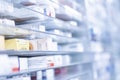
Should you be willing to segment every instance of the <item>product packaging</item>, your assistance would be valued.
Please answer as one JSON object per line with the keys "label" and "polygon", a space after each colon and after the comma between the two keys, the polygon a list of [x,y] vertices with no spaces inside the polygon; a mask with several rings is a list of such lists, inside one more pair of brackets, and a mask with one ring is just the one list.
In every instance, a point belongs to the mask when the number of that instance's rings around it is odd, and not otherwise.
{"label": "product packaging", "polygon": [[55,80],[55,78],[54,69],[50,69],[48,70],[43,70],[42,73],[42,80]]}
{"label": "product packaging", "polygon": [[47,66],[48,67],[54,67],[55,65],[54,56],[48,56],[46,57],[47,63],[46,62]]}
{"label": "product packaging", "polygon": [[55,66],[60,66],[64,64],[62,64],[63,58],[62,60],[62,55],[55,55],[54,58]]}
{"label": "product packaging", "polygon": [[29,41],[28,40],[20,39],[7,39],[9,40],[5,40],[5,48],[8,50],[12,49],[13,50],[29,50]]}
{"label": "product packaging", "polygon": [[67,65],[71,64],[71,59],[70,55],[63,55],[62,58],[62,65]]}
{"label": "product packaging", "polygon": [[84,50],[84,46],[80,43],[72,43],[74,44],[70,44],[62,46],[61,47],[60,49],[64,51],[69,51],[67,50],[72,51],[76,51],[83,52]]}
{"label": "product packaging", "polygon": [[42,77],[42,71],[38,71],[37,74],[37,80],[43,80]]}
{"label": "product packaging", "polygon": [[15,26],[15,22],[12,20],[6,19],[2,19],[2,24],[4,25]]}
{"label": "product packaging", "polygon": [[49,51],[47,50],[51,51],[49,50],[53,51],[56,51],[57,49],[57,43],[56,42],[52,42],[52,39],[50,38],[44,38],[40,39],[36,39],[28,41],[30,42],[30,50],[34,50],[43,51]]}
{"label": "product packaging", "polygon": [[0,50],[5,50],[5,37],[4,36],[0,36]]}
{"label": "product packaging", "polygon": [[34,69],[39,68],[37,69],[43,68],[47,68],[47,66],[46,57],[44,56],[40,57],[36,57],[28,58],[28,65],[29,69]]}
{"label": "product packaging", "polygon": [[0,54],[0,65],[1,65],[0,69],[0,73],[1,75],[5,75],[11,72],[11,69],[9,59],[8,55],[4,54]]}
{"label": "product packaging", "polygon": [[24,70],[28,70],[28,58],[24,58],[20,57],[19,59],[19,63],[20,71]]}
{"label": "product packaging", "polygon": [[18,72],[19,70],[19,60],[17,56],[10,56],[9,58],[11,70],[11,72]]}
{"label": "product packaging", "polygon": [[32,39],[34,40],[29,40],[29,50],[38,51],[39,50],[38,47],[37,39]]}

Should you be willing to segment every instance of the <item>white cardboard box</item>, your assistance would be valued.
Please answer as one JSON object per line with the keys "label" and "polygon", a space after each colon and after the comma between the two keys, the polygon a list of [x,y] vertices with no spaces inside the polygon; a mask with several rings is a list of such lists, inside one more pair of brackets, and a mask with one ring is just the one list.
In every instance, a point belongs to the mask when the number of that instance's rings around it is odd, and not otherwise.
{"label": "white cardboard box", "polygon": [[62,65],[67,65],[71,63],[71,59],[70,55],[63,55],[62,58]]}
{"label": "white cardboard box", "polygon": [[74,44],[70,44],[63,46],[62,46],[61,50],[66,51],[76,51],[83,52],[84,50],[84,46],[80,43],[72,43]]}
{"label": "white cardboard box", "polygon": [[61,66],[62,64],[62,55],[56,55],[55,57],[54,55],[54,60],[55,66]]}
{"label": "white cardboard box", "polygon": [[54,67],[55,63],[54,58],[54,56],[46,56],[46,58],[47,64],[46,62],[47,67]]}
{"label": "white cardboard box", "polygon": [[4,36],[0,36],[0,50],[5,50],[5,37]]}
{"label": "white cardboard box", "polygon": [[55,78],[54,69],[51,69],[47,70],[43,70],[42,73],[42,77],[43,75],[42,80],[55,80]]}
{"label": "white cardboard box", "polygon": [[3,19],[2,22],[2,24],[11,26],[15,26],[15,22],[12,20],[7,19]]}
{"label": "white cardboard box", "polygon": [[19,58],[19,63],[20,71],[23,70],[27,70],[28,68],[28,58]]}
{"label": "white cardboard box", "polygon": [[55,78],[54,69],[48,69],[50,70],[46,70],[46,76],[47,80],[55,80]]}
{"label": "white cardboard box", "polygon": [[37,74],[37,80],[42,80],[42,71],[38,71]]}
{"label": "white cardboard box", "polygon": [[7,74],[11,72],[11,69],[9,59],[8,55],[4,54],[1,54],[0,57],[0,66],[1,64],[0,70],[0,74],[3,75]]}
{"label": "white cardboard box", "polygon": [[28,65],[29,69],[38,68],[47,68],[46,61],[46,57],[44,56],[40,57],[36,57],[28,58]]}
{"label": "white cardboard box", "polygon": [[10,56],[9,58],[11,70],[11,72],[18,72],[19,70],[19,60],[17,56]]}

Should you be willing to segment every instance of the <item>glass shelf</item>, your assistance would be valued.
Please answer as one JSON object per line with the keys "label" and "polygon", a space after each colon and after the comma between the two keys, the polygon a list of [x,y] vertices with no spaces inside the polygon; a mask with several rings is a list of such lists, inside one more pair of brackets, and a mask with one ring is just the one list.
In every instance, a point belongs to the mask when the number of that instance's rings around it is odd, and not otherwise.
{"label": "glass shelf", "polygon": [[0,75],[0,80],[2,78],[6,78],[10,77],[15,76],[26,74],[31,74],[29,73],[37,72],[43,70],[53,69],[60,68],[73,66],[77,65],[81,65],[89,63],[92,63],[90,62],[80,62],[82,63],[78,62],[80,63],[77,62],[75,63],[74,63],[67,65],[58,66],[49,68],[45,68],[35,69],[26,70],[14,73],[10,73],[5,75]]}
{"label": "glass shelf", "polygon": [[80,42],[78,39],[64,36],[59,35],[46,32],[32,30],[30,29],[21,28],[13,27],[5,25],[0,25],[0,35],[5,35],[7,39],[8,38],[18,38],[33,39],[37,39],[42,38],[49,37],[53,38],[53,40],[59,43],[69,43]]}
{"label": "glass shelf", "polygon": [[69,55],[80,54],[84,54],[82,52],[72,51],[15,51],[11,50],[7,50],[5,51],[0,51],[0,54],[6,54],[10,56],[14,56],[25,57],[29,57],[42,56],[55,55],[67,55],[65,54]]}

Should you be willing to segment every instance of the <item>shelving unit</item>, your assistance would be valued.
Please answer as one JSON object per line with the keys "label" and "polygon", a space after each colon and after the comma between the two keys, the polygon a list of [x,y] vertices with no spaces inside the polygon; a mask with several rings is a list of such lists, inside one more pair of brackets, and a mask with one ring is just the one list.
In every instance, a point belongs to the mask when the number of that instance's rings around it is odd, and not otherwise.
{"label": "shelving unit", "polygon": [[[5,78],[10,77],[21,75],[28,74],[39,71],[51,69],[61,68],[66,67],[73,66],[87,64],[92,62],[84,62],[82,63],[74,63],[72,64],[59,66],[48,68],[34,69],[26,70],[14,73],[10,73],[5,75],[0,75],[0,77],[7,77]],[[77,74],[73,75],[75,76]],[[79,74],[78,74],[77,75],[81,75]]]}
{"label": "shelving unit", "polygon": [[[31,76],[32,77],[34,73],[38,74],[39,71],[43,72],[41,71],[53,70],[53,72],[49,74],[54,74],[54,80],[70,80],[74,79],[79,80],[83,79],[84,80],[93,80],[92,71],[93,65],[93,57],[91,53],[88,48],[89,48],[89,39],[87,31],[87,26],[81,25],[78,23],[85,23],[82,16],[86,16],[85,15],[78,11],[65,5],[54,2],[55,1],[48,0],[50,3],[55,5],[59,8],[54,9],[56,10],[56,17],[52,17],[43,13],[42,13],[37,10],[31,9],[32,6],[41,7],[41,4],[37,3],[17,3],[12,0],[9,2],[9,0],[6,1],[2,0],[2,2],[9,3],[14,5],[14,11],[10,13],[0,12],[0,17],[1,19],[5,18],[9,19],[14,20],[16,24],[15,26],[11,26],[2,24],[0,24],[0,35],[5,36],[5,39],[22,39],[30,41],[31,40],[37,40],[45,38],[49,38],[53,40],[52,41],[57,43],[59,49],[60,46],[61,50],[35,50],[26,50],[28,51],[21,50],[1,50],[0,52],[0,56],[5,55],[9,57],[13,57],[18,58],[19,67],[20,69],[20,59],[23,58],[27,59],[28,65],[27,64],[28,69],[23,70],[19,70],[16,72],[12,71],[8,73],[3,74],[0,74],[0,80],[7,80],[18,77],[24,76],[28,76],[30,78],[27,80],[32,80]],[[45,62],[47,67],[39,68],[29,68],[29,67],[32,63],[29,66],[30,61],[29,60],[33,58],[35,58],[36,57],[45,57],[45,60],[40,60],[43,63],[42,61],[47,61]],[[46,30],[45,31],[41,31],[37,29],[35,30],[27,26],[37,27],[39,25],[44,25]],[[62,59],[61,61],[61,65],[59,61],[55,63],[54,59],[51,63],[52,59],[51,58],[47,60],[47,58],[52,56],[55,59],[57,55],[58,56],[60,57],[57,59]],[[64,33],[64,34],[58,34],[51,32],[48,31],[51,30],[58,30]],[[55,71],[60,68],[60,72],[59,74],[57,73],[56,75]],[[71,24],[70,21],[77,23],[77,25]],[[43,74],[42,72],[42,80],[44,80],[43,77],[45,77],[45,76],[44,72]],[[69,9],[73,11],[73,13],[69,12],[68,13]],[[70,34],[70,36],[65,35],[65,32],[66,33]],[[64,49],[62,50],[61,48],[65,48],[68,49],[64,51]],[[77,46],[79,48],[73,48]],[[32,79],[35,80],[40,80],[38,79]],[[47,80],[52,80],[50,79],[44,79]],[[80,44],[79,45],[79,46],[76,45]],[[51,47],[53,46],[52,44]]]}

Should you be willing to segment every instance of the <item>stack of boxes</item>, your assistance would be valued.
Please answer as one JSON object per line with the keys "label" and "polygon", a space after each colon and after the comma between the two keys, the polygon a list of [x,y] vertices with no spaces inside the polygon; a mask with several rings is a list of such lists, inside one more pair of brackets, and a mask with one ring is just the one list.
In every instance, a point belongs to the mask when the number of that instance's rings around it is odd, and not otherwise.
{"label": "stack of boxes", "polygon": [[[5,40],[5,49],[10,50],[19,50],[17,51],[21,50],[26,51],[24,50],[30,51],[28,50],[37,51],[57,51],[57,42],[53,42],[51,38],[47,38],[37,39],[31,40],[19,39],[15,38],[13,39],[9,39]],[[1,36],[1,41],[4,42],[4,39],[3,41],[4,37]],[[4,48],[4,45],[3,46]]]}
{"label": "stack of boxes", "polygon": [[31,50],[37,50],[40,51],[38,50],[44,51],[48,50],[49,51],[57,51],[57,43],[52,41],[52,39],[50,38],[42,38],[44,39],[40,39],[30,40],[30,47],[32,47]]}
{"label": "stack of boxes", "polygon": [[[2,67],[0,67],[0,74],[7,74],[11,72],[15,72],[22,71],[30,69],[50,68],[52,67],[65,65],[69,65],[71,62],[71,57],[68,55],[57,55],[51,56],[33,57],[29,57],[31,58],[13,56],[9,57],[6,55],[0,55],[0,64],[4,66]],[[48,38],[48,37],[40,39],[28,40],[15,38],[11,39],[6,39],[6,41],[4,36],[0,36],[0,50],[9,50],[26,51],[58,51],[58,43],[53,41],[52,38]],[[55,18],[56,16],[55,10],[55,6],[51,6],[49,2],[49,0],[14,0],[10,0],[21,4],[25,5],[27,9],[28,8],[33,10],[39,13],[41,13],[48,16]],[[14,77],[11,79],[7,79],[10,80],[55,80],[55,73],[54,69],[50,69],[48,70],[44,70],[36,72],[32,77],[27,75]],[[32,25],[26,26],[21,26],[19,25],[18,27],[40,31],[45,32],[45,26],[41,25],[36,26]],[[74,43],[73,45],[63,46],[61,46],[65,49],[60,49],[63,51],[68,50],[72,50],[72,49],[80,51],[81,49],[81,45],[77,44],[79,45],[75,44],[75,48],[70,46],[74,46]],[[12,20],[4,19],[0,19],[0,25],[6,25],[15,26],[15,22]],[[70,33],[65,33],[61,31],[57,30],[54,30],[55,34],[57,33],[59,35],[67,35],[67,37],[72,37],[72,34]],[[10,4],[7,8],[9,9],[4,9],[3,12],[7,10],[9,11],[7,12],[13,12],[13,6],[11,5]],[[1,13],[2,9],[2,8],[6,8],[5,6],[1,5],[0,6]],[[24,11],[26,11],[25,10],[21,8],[21,12],[17,12],[19,13],[18,15]],[[39,6],[32,5],[35,4],[38,3],[41,5]],[[26,15],[22,14],[24,15],[22,16],[26,16],[28,14],[32,14],[28,12]],[[36,79],[34,78],[35,76],[36,78]],[[48,3],[47,5],[45,4]],[[28,6],[31,5],[33,6]],[[57,2],[59,2],[58,0]],[[7,4],[6,2],[5,4]],[[78,48],[79,46],[80,48]],[[17,16],[17,13],[16,14]],[[3,61],[5,62],[2,62]]]}

